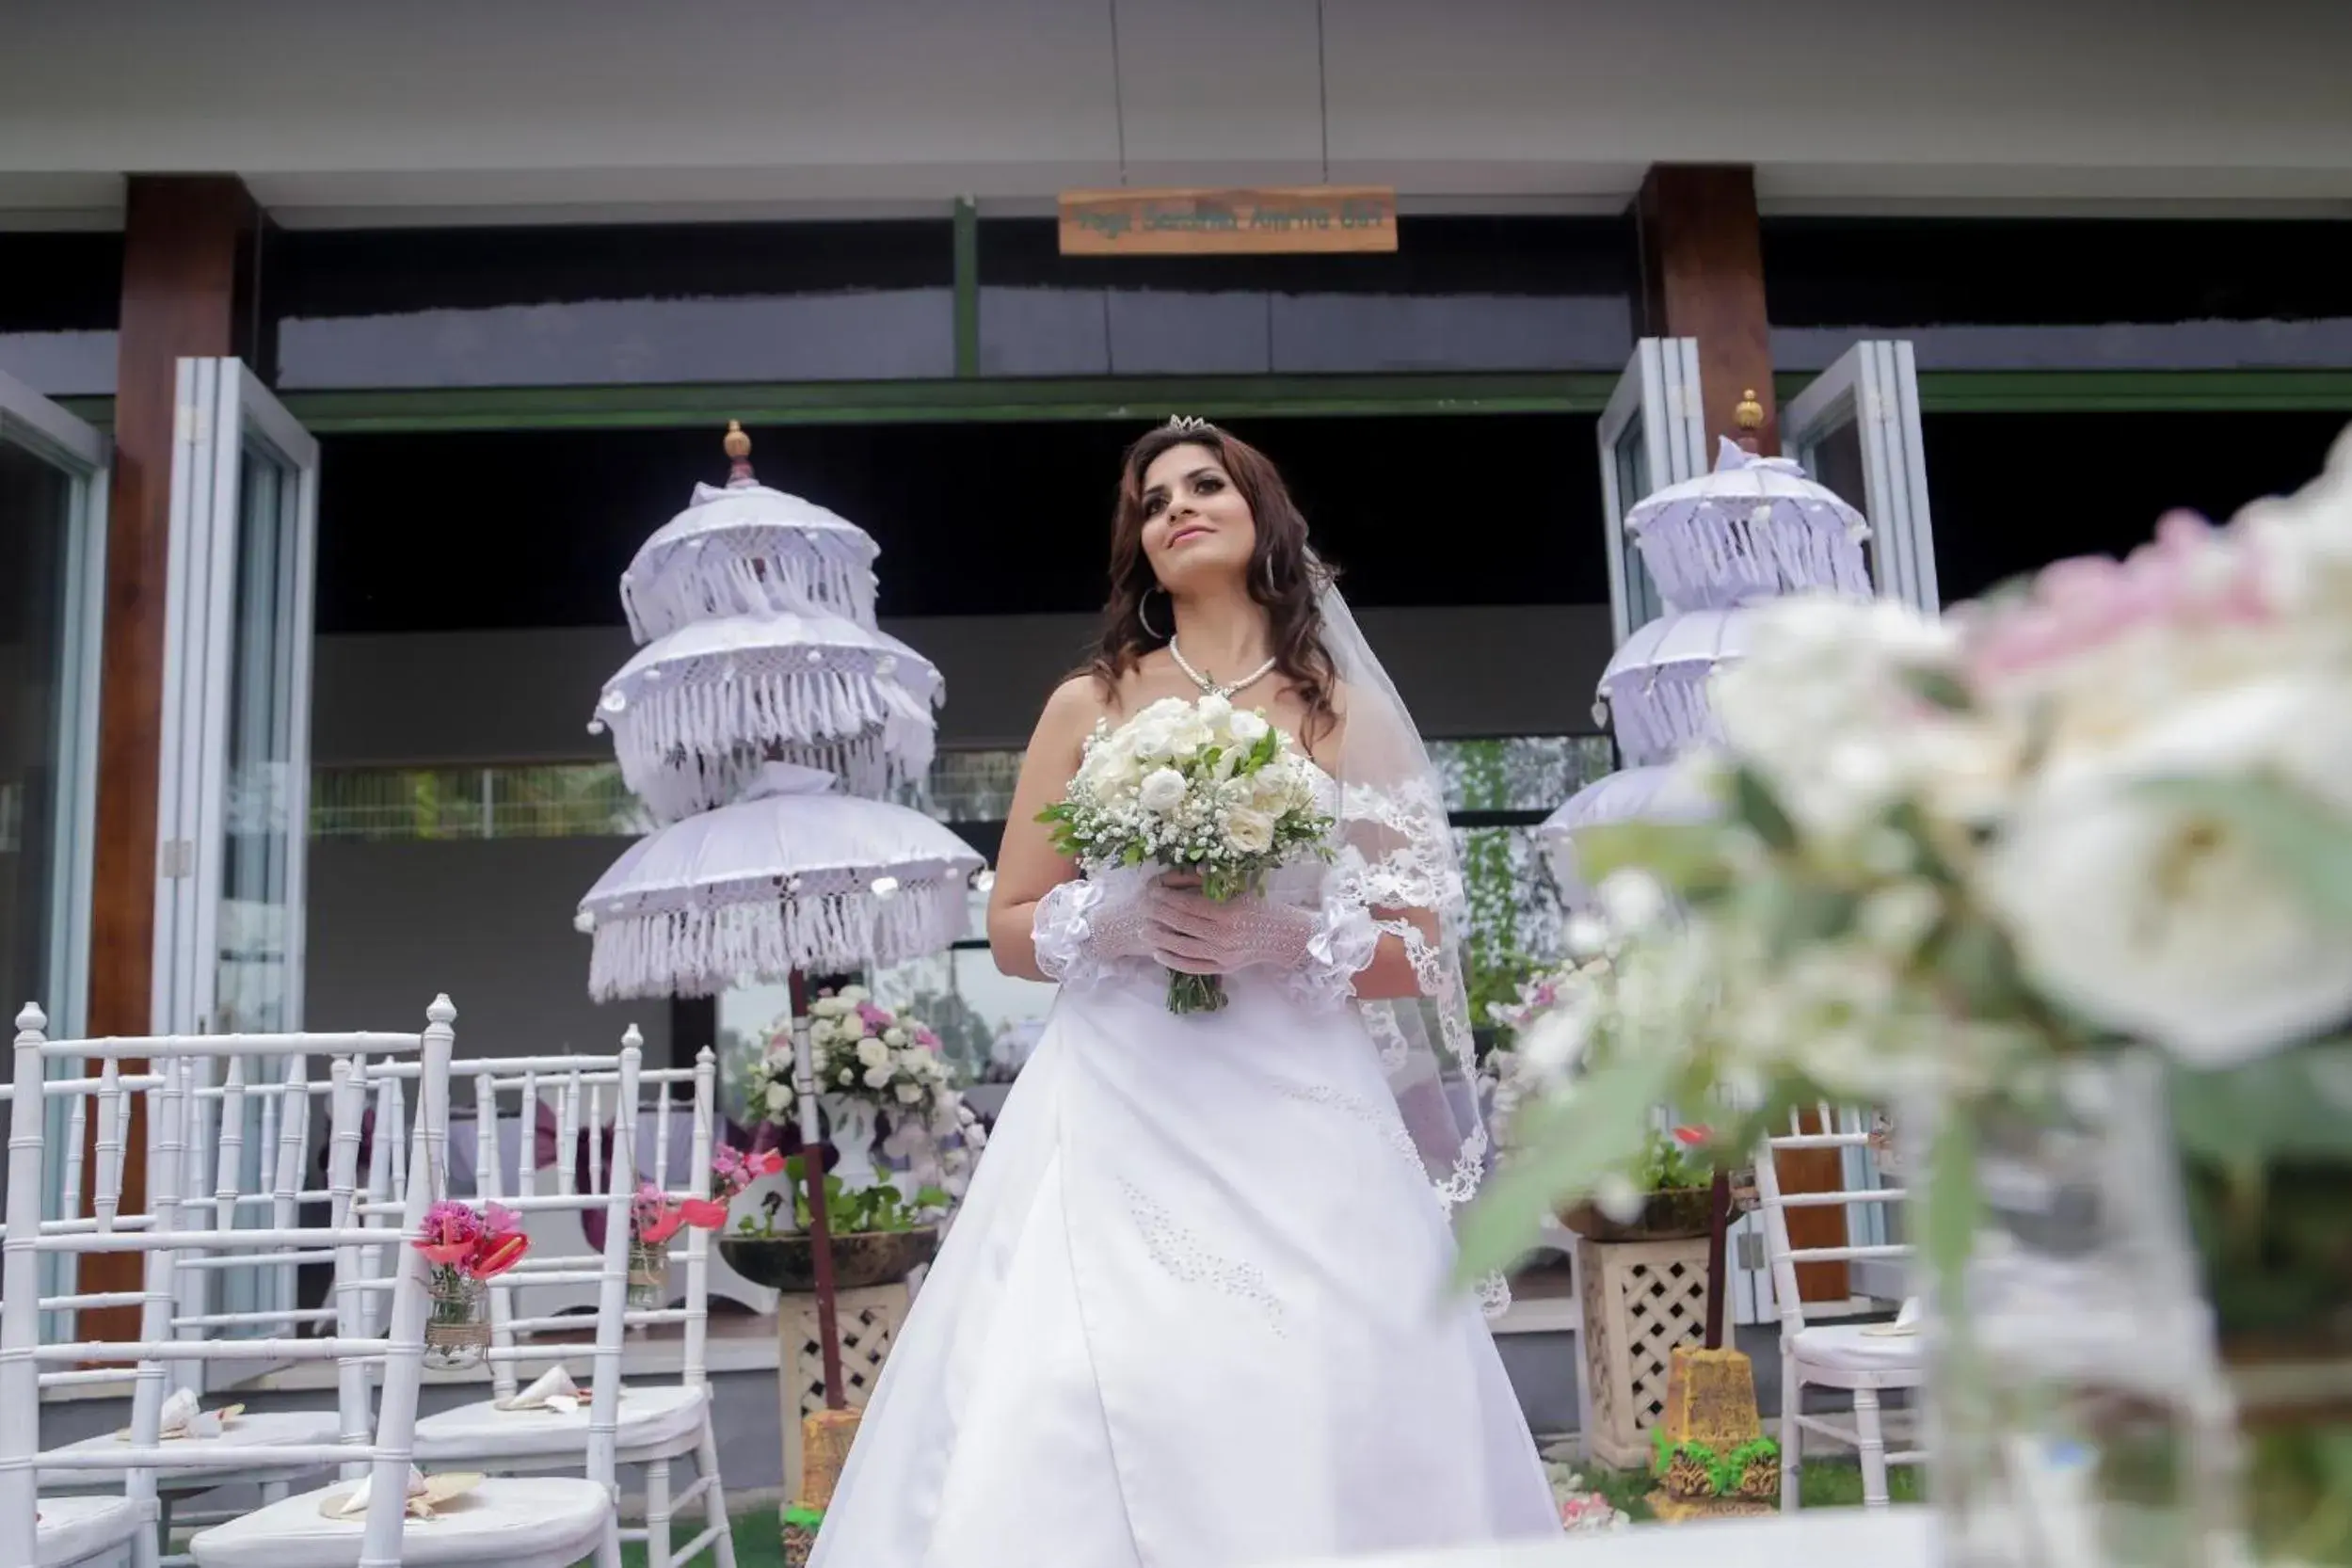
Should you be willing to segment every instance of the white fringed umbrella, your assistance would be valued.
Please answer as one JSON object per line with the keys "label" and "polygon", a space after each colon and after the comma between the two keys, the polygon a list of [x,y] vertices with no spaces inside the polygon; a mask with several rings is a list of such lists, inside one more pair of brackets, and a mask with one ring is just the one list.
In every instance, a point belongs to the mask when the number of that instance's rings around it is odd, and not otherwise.
{"label": "white fringed umbrella", "polygon": [[713,995],[749,976],[782,977],[795,970],[822,974],[896,965],[940,951],[962,936],[968,926],[968,890],[984,859],[946,827],[908,808],[833,792],[830,774],[772,762],[744,801],[675,823],[631,845],[580,904],[581,924],[593,935],[590,990],[599,1001],[632,997]]}
{"label": "white fringed umbrella", "polygon": [[1666,760],[1688,744],[1714,737],[1717,731],[1705,687],[1711,669],[1744,653],[1751,613],[1736,607],[1670,614],[1638,628],[1613,655],[1599,682],[1596,716],[1605,724],[1613,720],[1618,744],[1630,762],[1640,766]]}
{"label": "white fringed umbrella", "polygon": [[592,729],[609,726],[625,783],[665,823],[732,801],[763,762],[787,761],[837,773],[850,792],[876,797],[927,774],[935,750],[933,710],[944,694],[937,667],[900,640],[832,614],[785,612],[696,621],[645,647],[605,684]]}
{"label": "white fringed umbrella", "polygon": [[1592,892],[1581,874],[1574,835],[1582,828],[1632,822],[1687,823],[1705,820],[1715,812],[1714,803],[1685,769],[1669,764],[1632,768],[1607,775],[1586,786],[1537,827],[1536,835],[1561,896],[1573,904],[1582,904]]}
{"label": "white fringed umbrella", "polygon": [[646,540],[620,581],[621,599],[635,640],[644,644],[699,618],[805,609],[827,610],[869,628],[873,624],[876,585],[872,566],[879,548],[866,532],[822,506],[753,482],[740,427],[730,424],[728,453],[736,461],[735,479],[724,489],[697,484],[690,506]]}
{"label": "white fringed umbrella", "polygon": [[1806,477],[1797,461],[1758,456],[1722,440],[1715,471],[1656,491],[1630,508],[1624,524],[1668,604],[1680,610],[1720,608],[1788,593],[1821,589],[1867,598],[1871,589],[1862,545],[1870,531],[1863,515],[1829,489]]}

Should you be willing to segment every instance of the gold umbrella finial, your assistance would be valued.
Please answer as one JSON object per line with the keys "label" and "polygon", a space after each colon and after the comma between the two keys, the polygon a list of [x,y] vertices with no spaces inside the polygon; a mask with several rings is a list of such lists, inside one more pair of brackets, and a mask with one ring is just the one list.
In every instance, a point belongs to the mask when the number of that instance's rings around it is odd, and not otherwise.
{"label": "gold umbrella finial", "polygon": [[1754,388],[1744,389],[1741,398],[1735,408],[1735,420],[1737,426],[1743,433],[1737,444],[1752,454],[1758,450],[1759,435],[1765,421],[1765,411]]}
{"label": "gold umbrella finial", "polygon": [[730,460],[729,487],[750,486],[756,482],[749,460],[752,441],[737,420],[730,420],[723,442],[723,449]]}

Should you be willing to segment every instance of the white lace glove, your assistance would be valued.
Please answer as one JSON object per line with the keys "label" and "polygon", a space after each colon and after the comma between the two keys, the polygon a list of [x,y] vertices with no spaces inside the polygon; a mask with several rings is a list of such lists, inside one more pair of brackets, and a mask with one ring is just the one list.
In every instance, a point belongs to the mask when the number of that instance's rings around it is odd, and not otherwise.
{"label": "white lace glove", "polygon": [[1118,960],[1148,957],[1152,951],[1150,914],[1145,900],[1139,895],[1108,900],[1101,886],[1082,879],[1059,884],[1038,902],[1032,916],[1032,936],[1038,968],[1048,978],[1066,984],[1086,984],[1108,974]]}
{"label": "white lace glove", "polygon": [[1294,970],[1304,963],[1322,920],[1318,911],[1272,904],[1256,897],[1216,902],[1192,889],[1156,885],[1148,897],[1150,952],[1167,969],[1196,975],[1225,974],[1258,965]]}

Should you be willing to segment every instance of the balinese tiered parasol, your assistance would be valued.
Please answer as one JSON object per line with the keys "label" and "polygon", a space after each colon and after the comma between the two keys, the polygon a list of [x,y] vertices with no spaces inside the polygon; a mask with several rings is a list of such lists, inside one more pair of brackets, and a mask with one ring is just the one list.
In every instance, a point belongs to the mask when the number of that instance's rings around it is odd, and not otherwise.
{"label": "balinese tiered parasol", "polygon": [[625,782],[664,821],[673,821],[737,800],[763,763],[781,760],[837,774],[856,794],[878,795],[926,776],[935,747],[934,708],[944,693],[936,666],[897,639],[835,614],[784,611],[689,622],[647,646],[605,684],[592,727],[611,729]]}
{"label": "balinese tiered parasol", "polygon": [[[1714,472],[1655,492],[1629,510],[1624,525],[1665,600],[1667,614],[1635,631],[1614,654],[1600,682],[1596,714],[1613,722],[1621,751],[1635,767],[1595,781],[1556,812],[1539,831],[1564,898],[1576,904],[1592,896],[1576,867],[1575,837],[1582,829],[1618,823],[1693,821],[1710,814],[1715,805],[1672,764],[1675,757],[1717,733],[1706,684],[1716,667],[1745,653],[1750,604],[1790,592],[1821,591],[1865,597],[1872,591],[1863,547],[1869,532],[1864,516],[1786,459],[1760,456],[1752,434],[1739,444],[1722,440]],[[1731,1193],[1726,1175],[1718,1173],[1713,1192],[1705,1347],[1710,1355],[1724,1354],[1725,1241]],[[1752,433],[1763,425],[1764,409],[1750,392],[1736,409],[1739,426]]]}
{"label": "balinese tiered parasol", "polygon": [[1663,762],[1716,734],[1706,688],[1712,670],[1744,654],[1751,613],[1740,607],[1672,611],[1636,629],[1614,653],[1598,684],[1596,715],[1613,727],[1620,750],[1638,767]]}
{"label": "balinese tiered parasol", "polygon": [[934,664],[873,626],[873,540],[838,515],[756,483],[747,436],[731,424],[725,442],[732,471],[726,489],[697,486],[692,505],[648,539],[621,581],[623,601],[642,650],[606,684],[592,728],[611,728],[625,779],[667,824],[630,848],[581,902],[579,924],[592,935],[591,992],[598,998],[710,995],[747,980],[792,983],[795,1066],[827,1409],[810,1421],[800,1502],[823,1508],[856,1425],[842,1374],[803,976],[892,965],[948,947],[968,926],[967,887],[984,863],[960,839],[920,813],[877,797],[928,770],[942,681]]}
{"label": "balinese tiered parasol", "polygon": [[1538,825],[1536,833],[1556,883],[1572,904],[1587,900],[1592,891],[1578,869],[1574,833],[1581,827],[1634,821],[1678,823],[1703,821],[1713,814],[1714,805],[1690,776],[1669,763],[1624,769],[1606,775],[1586,786]]}

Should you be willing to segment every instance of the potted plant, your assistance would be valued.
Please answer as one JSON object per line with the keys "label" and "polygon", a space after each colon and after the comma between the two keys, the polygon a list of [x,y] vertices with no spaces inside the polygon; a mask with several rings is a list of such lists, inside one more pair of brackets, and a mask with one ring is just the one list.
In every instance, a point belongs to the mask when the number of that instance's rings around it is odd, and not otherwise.
{"label": "potted plant", "polygon": [[1567,1228],[1596,1242],[1667,1241],[1704,1239],[1709,1234],[1712,1166],[1699,1152],[1707,1139],[1706,1128],[1687,1126],[1654,1134],[1623,1189],[1569,1206],[1558,1216]]}
{"label": "potted plant", "polygon": [[[837,1290],[847,1290],[900,1281],[936,1254],[939,1234],[936,1223],[953,1201],[942,1188],[925,1187],[909,1199],[888,1181],[855,1190],[830,1171],[824,1177]],[[795,1155],[784,1162],[794,1210],[791,1226],[778,1228],[783,1194],[772,1195],[761,1217],[744,1217],[719,1245],[728,1264],[750,1281],[790,1293],[809,1293],[815,1289],[813,1251],[808,1232],[809,1221],[804,1156]]]}

